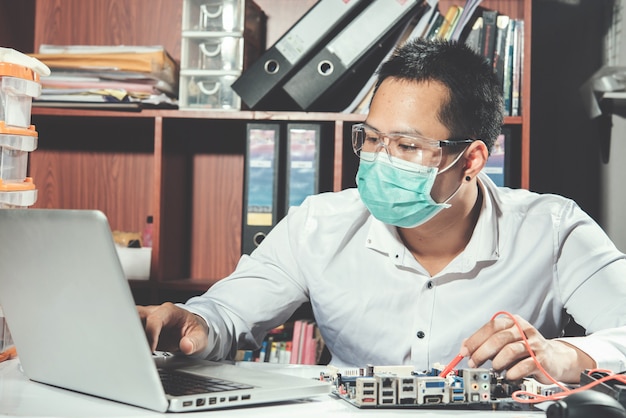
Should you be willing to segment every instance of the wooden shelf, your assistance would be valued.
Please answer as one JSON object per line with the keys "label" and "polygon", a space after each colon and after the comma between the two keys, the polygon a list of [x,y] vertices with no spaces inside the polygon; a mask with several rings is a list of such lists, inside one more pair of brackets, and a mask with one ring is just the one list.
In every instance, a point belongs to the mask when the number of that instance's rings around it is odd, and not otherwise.
{"label": "wooden shelf", "polygon": [[[30,155],[29,169],[39,193],[36,207],[88,209],[100,209],[106,214],[113,230],[140,231],[147,215],[154,215],[154,239],[150,281],[130,281],[139,301],[146,303],[182,298],[201,292],[233,270],[241,255],[241,241],[246,123],[263,121],[318,123],[322,129],[323,160],[321,170],[331,174],[323,190],[336,191],[353,186],[358,162],[350,147],[350,126],[365,119],[365,115],[317,112],[146,110],[138,112],[34,107],[31,115],[39,135],[39,148]],[[0,35],[8,47],[16,40],[31,39],[34,44],[31,51],[19,45],[24,52],[35,51],[40,44],[92,44],[163,45],[176,60],[180,60],[182,5],[181,0],[90,0],[88,8],[83,0],[21,0],[19,9],[13,2],[0,3],[0,16],[25,11],[34,16],[20,16],[21,34]],[[531,17],[532,0],[483,0],[482,5],[525,20],[522,116],[506,118],[505,123],[512,126],[517,146],[513,155],[515,186],[527,188],[529,184]],[[267,45],[272,45],[316,0],[256,0],[268,15]],[[442,11],[462,0],[440,0],[439,6]]]}

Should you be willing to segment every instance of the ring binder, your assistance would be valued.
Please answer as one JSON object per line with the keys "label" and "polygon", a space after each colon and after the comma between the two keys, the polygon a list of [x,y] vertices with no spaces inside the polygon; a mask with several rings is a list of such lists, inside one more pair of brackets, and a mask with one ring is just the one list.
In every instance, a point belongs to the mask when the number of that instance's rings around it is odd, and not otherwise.
{"label": "ring binder", "polygon": [[234,83],[232,87],[239,95],[244,103],[253,109],[265,108],[269,110],[284,107],[286,111],[289,105],[277,98],[282,94],[279,88],[287,78],[291,74],[303,64],[306,58],[312,54],[319,45],[324,45],[326,41],[335,34],[344,22],[348,20],[365,5],[372,0],[320,0],[285,33],[277,42],[246,70],[242,74]]}
{"label": "ring binder", "polygon": [[315,194],[319,192],[319,168],[320,146],[320,126],[317,124],[288,124],[287,129],[287,147],[286,182],[286,213],[290,207],[300,205],[307,196]]}
{"label": "ring binder", "polygon": [[259,245],[277,221],[279,216],[277,202],[279,166],[279,124],[248,123],[247,130],[246,160],[245,165],[244,206],[242,236],[242,253],[249,254]]}
{"label": "ring binder", "polygon": [[[377,52],[383,56],[386,52],[382,45],[383,41],[395,40],[394,33],[414,15],[410,14],[419,9],[421,14],[427,7],[425,0],[375,0],[356,17],[304,66],[299,70],[283,85],[282,90],[304,111],[317,110],[316,102],[337,83],[350,76],[352,77],[358,68],[368,57]],[[371,74],[365,74],[367,80]],[[322,110],[334,110],[332,109],[318,109]],[[373,66],[372,71],[377,67]],[[376,64],[380,62],[381,57]]]}

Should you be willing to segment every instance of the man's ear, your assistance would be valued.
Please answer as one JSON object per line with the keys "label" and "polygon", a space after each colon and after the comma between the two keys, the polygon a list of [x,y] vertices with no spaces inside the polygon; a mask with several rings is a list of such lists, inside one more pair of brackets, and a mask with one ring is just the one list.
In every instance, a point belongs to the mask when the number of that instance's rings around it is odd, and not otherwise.
{"label": "man's ear", "polygon": [[489,152],[485,143],[480,140],[476,140],[467,147],[465,161],[464,176],[468,176],[472,178],[476,177],[486,164]]}

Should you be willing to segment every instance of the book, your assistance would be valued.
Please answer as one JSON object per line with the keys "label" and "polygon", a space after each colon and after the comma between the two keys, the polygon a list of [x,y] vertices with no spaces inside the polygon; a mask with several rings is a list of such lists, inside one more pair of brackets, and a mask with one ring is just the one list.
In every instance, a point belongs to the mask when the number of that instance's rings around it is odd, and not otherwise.
{"label": "book", "polygon": [[485,9],[482,14],[483,22],[480,46],[481,55],[485,58],[488,63],[492,66],[495,50],[496,24],[498,13],[497,11]]}
{"label": "book", "polygon": [[291,364],[299,364],[301,356],[301,348],[302,330],[304,322],[305,321],[299,320],[294,321],[293,330],[291,350],[290,361]]}
{"label": "book", "polygon": [[466,45],[467,45],[478,54],[482,53],[481,52],[480,47],[482,30],[483,28],[483,20],[482,16],[478,16],[474,22],[469,32],[465,41]]}
{"label": "book", "polygon": [[521,107],[521,82],[523,50],[523,46],[524,30],[523,21],[518,20],[515,25],[515,29],[513,51],[512,71],[511,90],[511,116],[519,116]]}
{"label": "book", "polygon": [[467,38],[467,33],[473,25],[473,23],[477,16],[479,6],[482,0],[467,0],[460,15],[458,20],[458,24],[456,25],[450,38],[452,40],[459,40],[463,41]]}
{"label": "book", "polygon": [[511,115],[512,97],[512,80],[513,72],[514,52],[514,48],[513,44],[515,36],[515,28],[517,21],[513,19],[509,21],[506,40],[505,41],[505,51],[503,67],[504,71],[503,78],[503,84],[502,88],[504,105],[504,114],[509,116]]}
{"label": "book", "polygon": [[444,16],[444,20],[439,31],[437,35],[439,38],[444,39],[450,40],[453,32],[458,22],[463,10],[463,7],[458,5],[451,5],[448,9]]}
{"label": "book", "polygon": [[425,39],[432,40],[437,38],[445,19],[444,15],[438,10],[434,14],[432,21],[431,21],[425,36]]}
{"label": "book", "polygon": [[504,86],[504,58],[506,54],[506,40],[510,18],[509,16],[501,14],[497,16],[496,25],[496,41],[493,60],[493,67],[501,86]]}

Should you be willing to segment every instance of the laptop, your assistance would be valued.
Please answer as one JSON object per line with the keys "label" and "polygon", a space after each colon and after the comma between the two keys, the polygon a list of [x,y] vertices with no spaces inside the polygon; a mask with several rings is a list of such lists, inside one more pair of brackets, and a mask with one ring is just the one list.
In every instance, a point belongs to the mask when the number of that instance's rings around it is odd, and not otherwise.
{"label": "laptop", "polygon": [[[0,209],[0,301],[25,375],[33,381],[162,412],[179,412],[244,406],[298,399],[329,393],[332,387],[328,382],[229,364],[189,358],[185,356],[151,353],[130,289],[117,256],[109,224],[104,214],[94,210]],[[167,383],[192,376],[215,382],[220,390],[205,393],[197,388],[192,393],[180,392],[166,393],[160,375],[169,374]]]}

